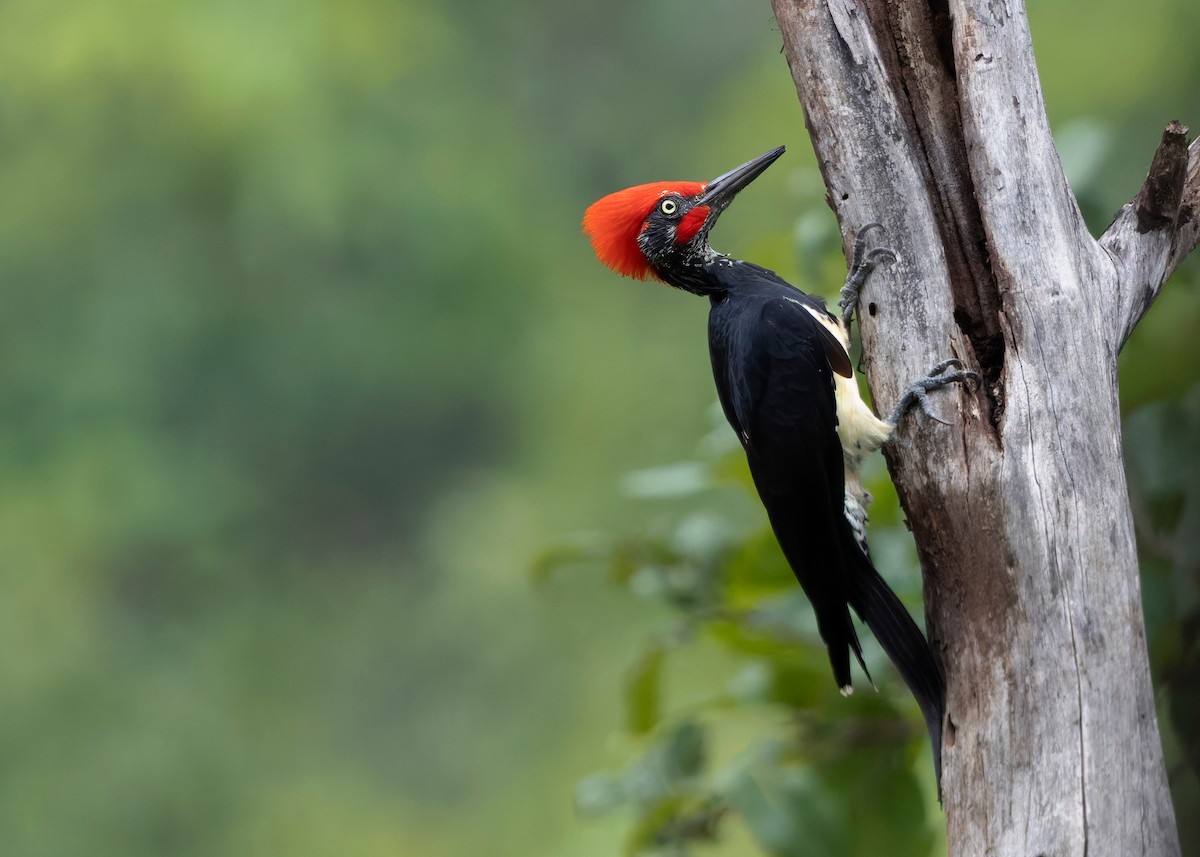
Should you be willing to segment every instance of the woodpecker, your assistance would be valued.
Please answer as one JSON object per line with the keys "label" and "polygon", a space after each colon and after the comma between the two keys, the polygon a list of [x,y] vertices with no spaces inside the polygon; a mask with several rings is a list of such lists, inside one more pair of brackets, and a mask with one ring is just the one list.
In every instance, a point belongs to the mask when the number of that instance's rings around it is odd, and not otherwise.
{"label": "woodpecker", "polygon": [[605,196],[587,208],[582,225],[599,260],[618,274],[642,280],[650,278],[709,299],[709,350],[718,396],[725,415],[743,447],[755,485],[783,553],[813,607],[837,684],[845,696],[851,693],[850,652],[870,679],[850,612],[851,607],[872,630],[918,702],[931,739],[940,794],[942,724],[945,706],[945,683],[930,646],[909,613],[870,562],[864,535],[867,497],[858,480],[862,458],[886,443],[905,411],[915,404],[935,419],[926,393],[948,384],[979,379],[956,360],[944,361],[911,387],[887,419],[879,419],[860,397],[849,354],[849,327],[862,285],[877,264],[896,255],[886,246],[867,251],[867,237],[879,224],[868,224],[859,231],[849,275],[841,294],[841,319],[829,311],[823,299],[806,294],[763,267],[715,252],[709,244],[709,232],[736,195],[784,153],[780,146],[708,182],[660,182],[636,186]]}

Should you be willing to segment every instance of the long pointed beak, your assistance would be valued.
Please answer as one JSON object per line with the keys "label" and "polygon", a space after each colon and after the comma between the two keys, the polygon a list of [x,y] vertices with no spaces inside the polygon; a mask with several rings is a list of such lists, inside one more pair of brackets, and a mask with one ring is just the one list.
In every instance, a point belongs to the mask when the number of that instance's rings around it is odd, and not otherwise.
{"label": "long pointed beak", "polygon": [[697,205],[709,206],[718,215],[733,199],[738,193],[762,173],[785,152],[785,146],[780,146],[725,173],[707,183],[704,191],[697,201]]}

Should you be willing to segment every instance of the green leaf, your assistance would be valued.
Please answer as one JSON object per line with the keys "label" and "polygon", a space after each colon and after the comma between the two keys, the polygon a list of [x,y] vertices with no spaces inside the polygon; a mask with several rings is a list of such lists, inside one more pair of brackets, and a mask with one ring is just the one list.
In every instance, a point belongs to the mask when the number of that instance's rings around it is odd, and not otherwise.
{"label": "green leaf", "polygon": [[635,735],[645,735],[656,727],[661,717],[660,704],[662,667],[665,655],[664,647],[656,644],[646,649],[632,666],[626,675],[624,691],[626,728]]}
{"label": "green leaf", "polygon": [[582,815],[600,815],[621,806],[627,799],[626,792],[620,780],[609,773],[596,773],[585,777],[576,783],[575,794],[575,806]]}
{"label": "green leaf", "polygon": [[667,837],[663,834],[678,814],[684,811],[686,800],[683,795],[672,795],[661,799],[649,805],[639,816],[637,821],[626,838],[624,850],[625,857],[635,857],[660,846]]}
{"label": "green leaf", "polygon": [[768,854],[778,857],[843,857],[846,853],[843,809],[833,795],[824,792],[808,769],[784,769],[762,765],[753,770],[741,770],[732,779],[729,789],[730,804],[742,817],[751,833]]}
{"label": "green leaf", "polygon": [[565,567],[573,565],[609,561],[613,558],[614,548],[611,537],[601,533],[588,532],[574,535],[539,552],[530,563],[530,579],[536,585],[542,585],[548,582],[556,572]]}
{"label": "green leaf", "polygon": [[672,533],[670,543],[672,548],[681,555],[697,561],[709,561],[726,548],[734,539],[733,527],[726,518],[710,513],[697,513],[684,518]]}
{"label": "green leaf", "polygon": [[706,743],[704,729],[695,721],[686,721],[672,730],[662,746],[663,771],[668,780],[674,782],[698,776],[703,770],[706,759]]}
{"label": "green leaf", "polygon": [[709,795],[685,793],[664,798],[648,806],[639,818],[626,840],[625,855],[635,855],[652,851],[661,856],[688,854],[687,846],[690,842],[715,840],[720,823],[729,809],[722,799]]}
{"label": "green leaf", "polygon": [[704,729],[693,721],[687,721],[674,727],[656,741],[638,762],[629,768],[624,777],[623,786],[630,800],[645,805],[692,788],[704,769],[706,760],[706,742]]}
{"label": "green leaf", "polygon": [[711,487],[712,481],[708,466],[703,462],[685,461],[672,464],[635,471],[626,474],[621,482],[622,491],[629,496],[642,499],[662,499],[683,497],[692,495]]}

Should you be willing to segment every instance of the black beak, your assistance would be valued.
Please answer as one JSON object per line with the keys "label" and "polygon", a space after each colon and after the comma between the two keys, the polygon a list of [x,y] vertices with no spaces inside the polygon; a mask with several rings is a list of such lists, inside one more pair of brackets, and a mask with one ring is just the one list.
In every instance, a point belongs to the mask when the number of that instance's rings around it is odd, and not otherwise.
{"label": "black beak", "polygon": [[[738,193],[762,173],[785,152],[785,146],[780,146],[725,173],[709,182],[696,204],[710,207],[716,215],[723,211]],[[715,215],[710,221],[715,220]]]}

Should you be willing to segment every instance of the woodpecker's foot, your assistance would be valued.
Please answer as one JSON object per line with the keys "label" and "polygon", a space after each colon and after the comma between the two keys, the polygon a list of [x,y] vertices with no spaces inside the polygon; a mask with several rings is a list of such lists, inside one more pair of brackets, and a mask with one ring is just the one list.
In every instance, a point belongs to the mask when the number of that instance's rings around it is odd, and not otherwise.
{"label": "woodpecker's foot", "polygon": [[876,222],[871,222],[861,227],[857,233],[851,264],[851,269],[841,290],[838,304],[842,311],[842,324],[848,328],[857,306],[861,289],[874,269],[883,261],[895,261],[896,253],[891,247],[881,246],[867,250],[867,235],[875,229],[883,229],[882,225]]}
{"label": "woodpecker's foot", "polygon": [[947,421],[943,420],[933,412],[927,393],[953,383],[980,382],[980,377],[976,372],[964,369],[964,365],[959,359],[951,358],[935,365],[926,377],[913,382],[899,402],[888,419],[889,424],[895,426],[907,410],[916,405],[930,418],[939,423],[949,425]]}

